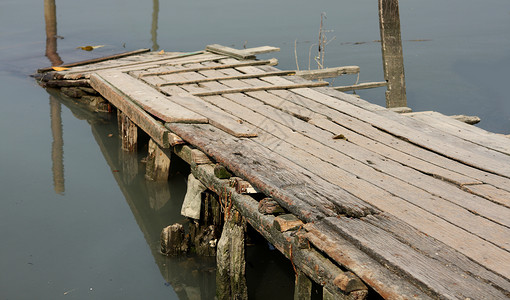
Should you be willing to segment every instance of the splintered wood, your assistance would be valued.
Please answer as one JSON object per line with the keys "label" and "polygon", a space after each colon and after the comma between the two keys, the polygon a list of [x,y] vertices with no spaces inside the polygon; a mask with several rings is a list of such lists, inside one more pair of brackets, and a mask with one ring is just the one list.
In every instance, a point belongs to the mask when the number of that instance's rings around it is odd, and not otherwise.
{"label": "splintered wood", "polygon": [[[199,164],[211,169],[216,163],[232,174],[231,180],[214,178],[229,185],[239,200],[259,195],[251,213],[260,215],[246,218],[258,230],[268,235],[289,237],[299,230],[308,250],[294,254],[299,256],[319,250],[323,260],[350,271],[384,298],[410,298],[503,299],[510,296],[510,140],[434,112],[402,115],[338,91],[365,87],[369,85],[382,86],[386,83],[369,83],[335,89],[326,86],[327,82],[306,80],[321,75],[314,72],[281,71],[273,67],[275,60],[255,60],[255,54],[275,50],[272,46],[239,50],[212,44],[204,51],[186,54],[172,53],[161,57],[153,53],[78,67],[55,73],[58,80],[89,78],[91,85],[135,124],[151,136],[151,142],[162,148],[174,147],[173,152],[186,156],[193,169]],[[366,293],[361,282],[352,289],[348,276],[338,274],[325,280],[325,293]],[[359,72],[355,66],[325,70],[335,76]],[[301,263],[301,271],[312,279],[321,277]],[[292,246],[280,250],[292,260]],[[249,212],[237,201],[241,213]],[[309,289],[305,281],[302,288],[305,295]],[[299,283],[304,275],[298,272]]]}

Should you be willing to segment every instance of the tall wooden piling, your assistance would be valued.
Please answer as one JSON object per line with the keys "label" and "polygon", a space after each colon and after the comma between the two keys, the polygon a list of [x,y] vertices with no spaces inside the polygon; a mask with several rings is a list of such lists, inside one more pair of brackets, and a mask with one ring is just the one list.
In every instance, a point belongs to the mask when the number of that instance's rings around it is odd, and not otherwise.
{"label": "tall wooden piling", "polygon": [[226,220],[224,225],[222,234],[217,246],[217,275],[216,279],[217,287],[217,298],[221,300],[238,299],[236,300],[248,299],[247,287],[245,273],[245,230],[246,224],[244,219],[238,211],[233,207],[229,214],[226,212]]}
{"label": "tall wooden piling", "polygon": [[129,152],[136,152],[137,144],[137,127],[124,113],[117,109],[118,114],[118,118],[119,132],[122,142],[122,150]]}
{"label": "tall wooden piling", "polygon": [[150,180],[157,181],[164,181],[168,180],[170,166],[171,160],[171,153],[165,151],[151,138],[148,145],[148,154],[146,168],[146,178]]}
{"label": "tall wooden piling", "polygon": [[57,52],[57,28],[56,9],[55,0],[45,0],[44,3],[45,28],[46,30],[46,52],[45,54],[48,58],[53,66],[57,66],[62,64],[63,62]]}
{"label": "tall wooden piling", "polygon": [[387,83],[386,100],[386,108],[401,107],[406,107],[407,105],[405,82],[403,56],[400,26],[399,7],[398,0],[378,0],[379,6],[379,17],[382,55],[384,76]]}

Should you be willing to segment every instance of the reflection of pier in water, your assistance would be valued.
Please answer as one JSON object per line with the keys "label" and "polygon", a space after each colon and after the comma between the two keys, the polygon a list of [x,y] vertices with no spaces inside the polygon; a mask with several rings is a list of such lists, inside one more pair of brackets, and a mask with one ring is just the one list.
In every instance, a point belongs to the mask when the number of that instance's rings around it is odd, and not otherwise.
{"label": "reflection of pier in water", "polygon": [[[169,224],[186,220],[180,214],[181,206],[185,191],[187,174],[172,172],[168,182],[158,183],[145,180],[143,171],[138,173],[138,168],[133,168],[133,164],[140,165],[140,156],[122,151],[120,147],[120,142],[116,135],[118,131],[116,124],[111,120],[109,114],[100,115],[71,100],[63,99],[57,90],[49,90],[52,107],[60,107],[62,102],[78,119],[85,120],[90,124],[92,133],[102,153],[140,228],[150,248],[164,280],[171,285],[180,299],[213,299],[215,294],[215,257],[165,257],[160,252],[160,235],[161,229]],[[61,165],[63,171],[63,162],[61,158],[57,157],[53,165]],[[52,120],[58,120],[52,112]],[[187,168],[179,168],[185,172]],[[63,180],[63,176],[55,176]]]}

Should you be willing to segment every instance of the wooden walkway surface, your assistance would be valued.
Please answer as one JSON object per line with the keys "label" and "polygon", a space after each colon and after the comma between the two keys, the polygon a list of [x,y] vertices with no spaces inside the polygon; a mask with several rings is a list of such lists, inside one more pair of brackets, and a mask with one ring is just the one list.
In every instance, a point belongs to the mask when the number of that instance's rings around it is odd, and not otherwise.
{"label": "wooden walkway surface", "polygon": [[400,115],[366,101],[324,86],[324,81],[310,81],[273,67],[275,60],[257,60],[251,55],[234,57],[226,54],[201,51],[194,53],[147,53],[70,69],[54,73],[54,80],[90,80],[91,85],[164,148],[185,143],[197,148],[268,196],[305,223],[301,230],[310,244],[339,266],[352,272],[385,298],[507,299],[510,295],[510,139],[460,122],[436,112],[426,112]]}

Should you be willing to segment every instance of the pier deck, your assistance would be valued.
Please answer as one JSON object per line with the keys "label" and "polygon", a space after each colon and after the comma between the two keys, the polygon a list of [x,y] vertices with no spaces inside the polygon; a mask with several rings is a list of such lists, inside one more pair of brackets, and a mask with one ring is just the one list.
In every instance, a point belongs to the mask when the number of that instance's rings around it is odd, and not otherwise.
{"label": "pier deck", "polygon": [[[324,81],[311,81],[295,75],[295,71],[282,71],[275,68],[275,60],[256,60],[253,55],[268,50],[263,48],[235,53],[214,50],[192,53],[146,53],[72,68],[52,73],[47,85],[88,83],[163,148],[173,149],[186,146],[206,154],[212,162],[221,164],[235,175],[247,181],[259,192],[275,200],[288,212],[304,223],[296,230],[280,233],[284,238],[305,240],[308,248],[321,255],[336,267],[354,274],[384,298],[504,299],[510,297],[510,139],[460,122],[436,112],[399,114],[328,87]],[[265,236],[274,236],[275,216],[259,216],[249,208],[258,206],[255,199],[242,195],[234,203],[252,225]],[[341,277],[306,269],[306,262],[298,262],[296,257],[295,265],[311,278],[323,278],[322,284],[338,287],[345,293],[355,290],[342,286]],[[195,174],[209,170],[212,165],[190,160]],[[293,243],[276,247],[293,260]],[[211,179],[205,186],[217,186],[221,180]]]}

